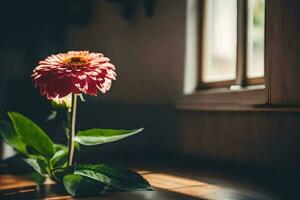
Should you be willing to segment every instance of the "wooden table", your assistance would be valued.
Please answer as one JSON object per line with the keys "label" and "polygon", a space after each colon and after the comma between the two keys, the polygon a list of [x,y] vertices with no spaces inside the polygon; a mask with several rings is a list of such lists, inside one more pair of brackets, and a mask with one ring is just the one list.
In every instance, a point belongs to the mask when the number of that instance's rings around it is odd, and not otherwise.
{"label": "wooden table", "polygon": [[[261,200],[276,199],[269,195],[252,188],[243,187],[239,184],[229,183],[226,180],[211,178],[197,172],[183,172],[171,170],[148,170],[138,169],[138,172],[144,176],[151,184],[155,189],[155,191],[120,192],[110,193],[104,196],[85,198],[79,198],[83,199],[120,200],[199,200],[203,199],[230,200],[238,200],[263,199]],[[34,199],[47,199],[51,200],[64,199],[78,199],[70,196],[58,187],[52,181],[47,181],[44,185],[37,187],[34,183],[23,176],[19,176],[4,174],[6,175],[0,175],[0,188],[1,192],[0,199],[27,199],[25,200]]]}

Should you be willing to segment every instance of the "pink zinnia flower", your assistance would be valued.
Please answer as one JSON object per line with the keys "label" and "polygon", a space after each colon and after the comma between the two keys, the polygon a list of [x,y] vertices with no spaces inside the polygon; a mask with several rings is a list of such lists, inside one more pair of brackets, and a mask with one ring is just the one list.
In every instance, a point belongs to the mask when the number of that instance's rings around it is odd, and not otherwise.
{"label": "pink zinnia flower", "polygon": [[97,89],[104,93],[110,89],[112,81],[116,79],[115,68],[113,64],[109,63],[110,59],[104,56],[100,53],[89,53],[89,51],[70,51],[68,52],[49,56],[44,60],[39,62],[39,64],[33,71],[32,77],[35,87],[39,88],[41,95],[46,96],[47,99],[62,98],[72,93],[75,94],[80,94],[82,93],[95,96],[97,95]]}

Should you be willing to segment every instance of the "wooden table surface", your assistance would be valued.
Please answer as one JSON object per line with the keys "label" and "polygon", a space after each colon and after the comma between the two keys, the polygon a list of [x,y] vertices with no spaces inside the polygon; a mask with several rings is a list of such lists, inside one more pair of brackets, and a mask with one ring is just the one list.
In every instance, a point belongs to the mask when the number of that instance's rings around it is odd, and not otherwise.
{"label": "wooden table surface", "polygon": [[[179,172],[172,170],[148,170],[138,169],[138,172],[144,176],[151,184],[155,189],[155,191],[120,192],[109,193],[103,196],[86,198],[79,198],[83,199],[120,200],[198,200],[205,199],[228,200],[256,200],[260,199],[264,200],[273,199],[277,199],[265,193],[253,188],[242,187],[240,184],[229,183],[225,180],[206,177],[195,172]],[[73,198],[67,194],[50,181],[47,181],[44,185],[37,187],[34,183],[23,176],[19,176],[4,174],[0,176],[0,191],[1,189],[0,199],[47,199],[51,200],[64,199],[80,199],[78,198]]]}

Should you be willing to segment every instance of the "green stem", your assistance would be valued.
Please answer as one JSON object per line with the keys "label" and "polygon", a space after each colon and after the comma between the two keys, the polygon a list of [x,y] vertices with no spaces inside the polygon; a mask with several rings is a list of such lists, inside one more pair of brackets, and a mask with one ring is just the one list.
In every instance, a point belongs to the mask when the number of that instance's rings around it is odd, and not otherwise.
{"label": "green stem", "polygon": [[74,153],[74,142],[75,132],[76,118],[77,100],[77,96],[76,94],[72,94],[71,114],[70,124],[69,125],[69,130],[68,147],[68,166],[69,166],[73,165]]}

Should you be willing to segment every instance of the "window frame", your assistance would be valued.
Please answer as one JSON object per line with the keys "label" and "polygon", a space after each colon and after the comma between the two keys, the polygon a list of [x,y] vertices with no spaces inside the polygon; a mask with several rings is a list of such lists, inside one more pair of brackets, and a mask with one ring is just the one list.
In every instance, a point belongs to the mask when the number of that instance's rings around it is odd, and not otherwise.
{"label": "window frame", "polygon": [[[299,76],[300,72],[299,63],[300,62],[299,51],[300,42],[299,37],[300,27],[298,26],[300,14],[299,10],[299,4],[292,0],[281,1],[265,0],[265,46],[264,51],[265,57],[264,61],[265,65],[265,85],[254,85],[245,87],[219,88],[204,90],[197,90],[196,81],[194,90],[185,92],[176,102],[175,107],[179,110],[185,112],[222,112],[226,111],[241,112],[295,112],[300,112],[300,91],[298,86],[300,82]],[[200,11],[202,7],[198,7],[198,15],[203,15]],[[195,68],[199,68],[198,64]],[[204,2],[201,0],[201,4],[199,6]],[[287,37],[289,42],[287,44]]]}
{"label": "window frame", "polygon": [[[236,59],[237,57],[236,64],[236,78],[232,80],[219,81],[209,82],[204,82],[203,79],[204,61],[203,63],[204,45],[203,41],[204,35],[204,23],[206,14],[205,5],[209,0],[203,0],[200,5],[201,13],[199,25],[199,38],[200,36],[199,43],[199,60],[202,62],[199,62],[198,79],[197,90],[209,89],[214,88],[228,88],[233,85],[237,85],[243,87],[254,85],[265,85],[266,69],[264,65],[265,74],[263,77],[247,78],[248,59],[248,50],[247,46],[248,40],[248,6],[249,0],[237,0],[237,38]],[[266,13],[266,5],[265,7],[265,15]],[[265,34],[266,32],[266,24],[265,26]],[[266,44],[266,38],[265,41]]]}

